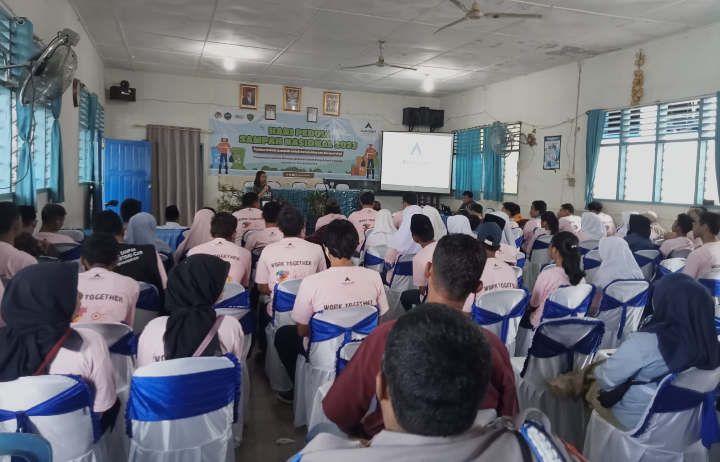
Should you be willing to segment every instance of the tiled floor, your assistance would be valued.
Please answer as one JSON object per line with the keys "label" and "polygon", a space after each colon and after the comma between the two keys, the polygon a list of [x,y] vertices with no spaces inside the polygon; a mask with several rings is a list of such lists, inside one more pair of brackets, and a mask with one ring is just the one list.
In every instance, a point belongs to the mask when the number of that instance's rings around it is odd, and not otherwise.
{"label": "tiled floor", "polygon": [[[236,462],[285,462],[304,447],[304,440],[306,433],[305,426],[295,430],[293,422],[293,406],[282,403],[276,397],[277,393],[272,390],[262,367],[255,364],[254,358],[248,358],[247,362],[250,373],[251,390],[250,395],[250,416],[246,419],[242,446],[236,450]],[[280,445],[275,443],[281,438],[287,438],[295,440],[294,444]]]}

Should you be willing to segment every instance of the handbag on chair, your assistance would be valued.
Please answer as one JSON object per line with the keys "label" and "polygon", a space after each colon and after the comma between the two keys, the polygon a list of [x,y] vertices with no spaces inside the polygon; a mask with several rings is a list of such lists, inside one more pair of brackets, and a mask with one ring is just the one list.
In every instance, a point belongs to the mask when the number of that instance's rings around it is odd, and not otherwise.
{"label": "handbag on chair", "polygon": [[637,374],[635,375],[620,385],[613,389],[608,391],[600,390],[598,397],[598,401],[604,408],[609,409],[620,402],[631,386],[636,385],[644,385],[652,383],[659,383],[670,374],[664,374],[649,381],[645,382],[633,380]]}

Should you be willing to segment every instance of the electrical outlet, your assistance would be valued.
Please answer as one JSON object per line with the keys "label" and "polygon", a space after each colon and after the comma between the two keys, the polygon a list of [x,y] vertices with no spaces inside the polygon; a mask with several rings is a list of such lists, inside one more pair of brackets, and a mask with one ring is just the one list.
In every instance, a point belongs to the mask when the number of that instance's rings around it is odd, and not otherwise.
{"label": "electrical outlet", "polygon": [[568,177],[567,179],[569,187],[574,187],[575,185],[575,178],[573,177]]}

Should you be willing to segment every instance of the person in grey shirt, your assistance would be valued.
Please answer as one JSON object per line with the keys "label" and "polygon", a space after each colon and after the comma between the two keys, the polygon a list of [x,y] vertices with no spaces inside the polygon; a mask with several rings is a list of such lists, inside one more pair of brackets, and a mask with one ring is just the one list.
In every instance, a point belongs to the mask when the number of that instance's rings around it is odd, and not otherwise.
{"label": "person in grey shirt", "polygon": [[260,199],[261,206],[268,202],[273,200],[273,196],[272,189],[267,183],[267,176],[266,171],[257,171],[252,192],[256,193]]}

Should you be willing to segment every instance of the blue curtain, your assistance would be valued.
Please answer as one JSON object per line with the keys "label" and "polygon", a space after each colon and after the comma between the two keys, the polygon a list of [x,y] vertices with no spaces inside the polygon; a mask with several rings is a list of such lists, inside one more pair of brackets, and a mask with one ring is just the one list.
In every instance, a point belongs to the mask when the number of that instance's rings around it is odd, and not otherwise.
{"label": "blue curtain", "polygon": [[51,109],[54,120],[53,122],[51,138],[50,181],[49,187],[50,189],[49,196],[51,202],[56,203],[64,202],[64,184],[63,161],[63,154],[61,130],[59,120],[62,103],[62,95],[51,102]]}
{"label": "blue curtain", "polygon": [[[715,162],[716,176],[719,193],[720,191],[720,123],[716,123],[715,142]],[[715,95],[717,96],[716,115],[716,122],[720,121],[720,91]]]}
{"label": "blue curtain", "polygon": [[456,150],[455,195],[456,199],[462,199],[462,193],[465,191],[473,191],[474,197],[479,198],[482,187],[482,159],[480,149],[480,129],[472,129],[459,132],[455,134],[456,146]]}
{"label": "blue curtain", "polygon": [[[36,197],[35,178],[29,140],[33,118],[33,112],[31,106],[22,106],[19,92],[16,98],[16,106],[19,142],[17,173],[17,178],[14,197],[14,202],[19,205],[27,205],[36,206]],[[33,53],[33,24],[25,18],[23,24],[17,24],[15,36],[16,40],[13,59],[15,63],[23,63],[30,59]]]}
{"label": "blue curtain", "polygon": [[483,188],[485,200],[502,201],[503,191],[502,193],[503,183],[504,159],[491,151],[488,141],[492,128],[491,126],[485,126],[483,134],[485,142],[483,146],[484,178]]}
{"label": "blue curtain", "polygon": [[588,118],[586,144],[586,173],[585,196],[586,205],[593,201],[593,190],[602,138],[606,117],[605,111],[597,109],[588,111]]}

